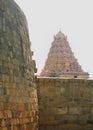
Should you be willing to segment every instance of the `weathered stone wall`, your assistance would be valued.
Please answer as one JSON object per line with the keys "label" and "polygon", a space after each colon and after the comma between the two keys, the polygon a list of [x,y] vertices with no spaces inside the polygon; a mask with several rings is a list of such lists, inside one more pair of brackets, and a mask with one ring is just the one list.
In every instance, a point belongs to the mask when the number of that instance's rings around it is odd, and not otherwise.
{"label": "weathered stone wall", "polygon": [[30,49],[30,42],[28,32],[27,23],[24,14],[21,10],[13,0],[0,0],[0,130],[37,130],[37,118],[38,114],[37,93],[37,89],[35,83],[35,78],[34,74],[35,70],[35,63],[32,59],[32,53]]}
{"label": "weathered stone wall", "polygon": [[37,82],[38,88],[39,109],[39,130],[93,130],[93,80],[74,79],[67,79],[49,78],[38,78]]}

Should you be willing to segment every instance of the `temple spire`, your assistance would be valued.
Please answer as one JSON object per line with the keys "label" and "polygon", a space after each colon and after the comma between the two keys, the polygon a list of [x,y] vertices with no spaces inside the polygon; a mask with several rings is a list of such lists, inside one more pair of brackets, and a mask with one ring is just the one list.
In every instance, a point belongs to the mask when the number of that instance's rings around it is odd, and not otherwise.
{"label": "temple spire", "polygon": [[65,36],[65,34],[60,31],[55,35],[54,40],[52,43],[52,45],[48,54],[48,57],[45,63],[44,69],[42,70],[41,75],[41,76],[52,77],[71,77],[69,78],[73,77],[86,78],[88,78],[88,73],[84,72],[82,68],[79,64],[72,51],[67,40],[67,36]]}

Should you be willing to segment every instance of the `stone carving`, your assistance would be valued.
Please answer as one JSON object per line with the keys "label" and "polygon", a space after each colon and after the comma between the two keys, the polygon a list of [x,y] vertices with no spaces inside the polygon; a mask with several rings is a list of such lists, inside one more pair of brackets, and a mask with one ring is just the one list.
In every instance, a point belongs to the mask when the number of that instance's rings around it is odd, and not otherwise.
{"label": "stone carving", "polygon": [[54,42],[53,40],[52,45],[49,52],[48,57],[45,64],[44,68],[41,73],[41,76],[50,77],[66,77],[64,78],[68,77],[71,78],[75,77],[84,78],[88,78],[89,74],[88,76],[88,73],[84,72],[83,71],[76,58],[75,58],[73,53],[71,49],[67,40],[67,36],[65,36],[60,30],[56,35],[55,37],[54,35]]}

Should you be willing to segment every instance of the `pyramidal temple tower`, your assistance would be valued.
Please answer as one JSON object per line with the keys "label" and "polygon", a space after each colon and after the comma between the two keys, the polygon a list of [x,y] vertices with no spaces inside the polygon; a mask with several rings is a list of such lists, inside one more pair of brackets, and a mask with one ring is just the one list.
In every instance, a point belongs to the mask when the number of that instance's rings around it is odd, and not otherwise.
{"label": "pyramidal temple tower", "polygon": [[84,72],[79,64],[72,51],[67,40],[67,36],[65,36],[60,30],[54,37],[54,42],[53,40],[52,45],[49,52],[48,57],[45,64],[44,68],[41,73],[41,76],[50,77],[60,77],[67,78],[65,77],[72,78],[88,78],[89,74],[86,72]]}

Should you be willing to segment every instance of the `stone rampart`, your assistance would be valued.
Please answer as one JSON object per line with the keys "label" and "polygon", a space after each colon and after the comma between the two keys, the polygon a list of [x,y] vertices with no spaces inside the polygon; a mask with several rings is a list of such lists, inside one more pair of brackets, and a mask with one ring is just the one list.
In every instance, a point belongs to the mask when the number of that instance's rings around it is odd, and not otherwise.
{"label": "stone rampart", "polygon": [[37,80],[38,90],[39,108],[39,130],[93,130],[93,80],[74,79],[67,79],[49,78],[38,78]]}
{"label": "stone rampart", "polygon": [[0,130],[37,130],[38,109],[37,88],[36,88],[34,72],[35,72],[35,63],[33,59],[32,61],[32,53],[30,49],[30,43],[28,30],[27,26],[27,22],[24,14],[22,11],[14,1],[15,0],[0,0]]}

